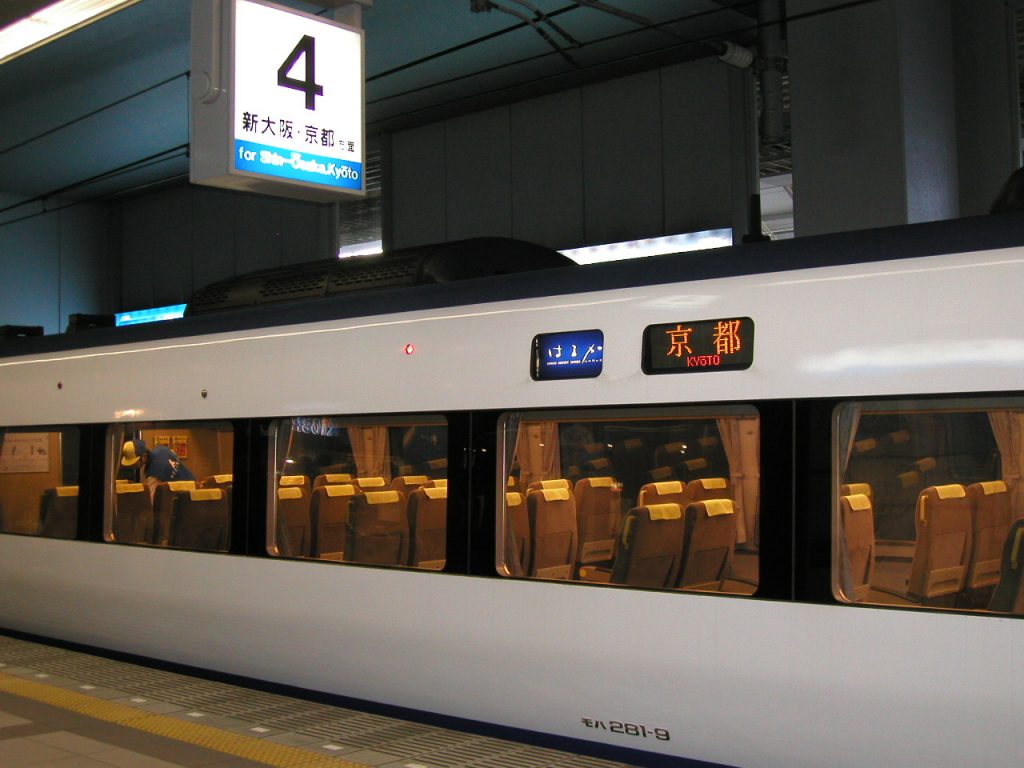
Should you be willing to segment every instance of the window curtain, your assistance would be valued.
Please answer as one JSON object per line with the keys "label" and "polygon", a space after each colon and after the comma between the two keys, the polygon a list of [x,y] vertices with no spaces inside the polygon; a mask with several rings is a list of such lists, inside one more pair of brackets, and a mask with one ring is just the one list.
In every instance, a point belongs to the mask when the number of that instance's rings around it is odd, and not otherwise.
{"label": "window curtain", "polygon": [[734,501],[738,508],[737,527],[737,544],[746,544],[750,548],[756,548],[758,535],[757,522],[759,511],[760,467],[760,448],[759,419],[755,417],[740,418],[722,418],[716,420],[729,466],[730,480]]}
{"label": "window curtain", "polygon": [[515,533],[512,519],[508,512],[504,493],[512,489],[508,484],[508,480],[511,476],[520,438],[521,417],[517,414],[510,414],[505,421],[503,435],[503,485],[499,490],[500,507],[502,514],[501,537],[498,542],[500,549],[499,554],[509,576],[523,576],[524,574],[520,558],[516,556]]}
{"label": "window curtain", "polygon": [[389,455],[388,430],[386,426],[373,426],[371,427],[348,427],[348,434],[357,470],[358,477],[382,477],[389,482],[391,478]]}
{"label": "window curtain", "polygon": [[1001,457],[1002,480],[1006,483],[1011,500],[1013,520],[1024,517],[1024,504],[1021,497],[1024,492],[1021,481],[1024,467],[1024,413],[1011,411],[991,411],[988,416]]}
{"label": "window curtain", "polygon": [[531,482],[549,479],[556,479],[562,476],[561,470],[558,429],[558,424],[554,422],[522,422],[519,428],[516,443],[516,454],[520,468],[520,483],[524,493]]}
{"label": "window curtain", "polygon": [[[863,407],[858,404],[849,404],[840,409],[837,427],[836,442],[840,452],[838,458],[842,465],[837,468],[837,483],[841,483],[846,479],[846,473],[853,451]],[[842,593],[848,600],[853,601],[854,595],[852,571],[842,518],[838,505],[838,492],[834,499],[835,509],[834,515],[836,534],[833,538],[833,561],[838,572],[838,580]]]}

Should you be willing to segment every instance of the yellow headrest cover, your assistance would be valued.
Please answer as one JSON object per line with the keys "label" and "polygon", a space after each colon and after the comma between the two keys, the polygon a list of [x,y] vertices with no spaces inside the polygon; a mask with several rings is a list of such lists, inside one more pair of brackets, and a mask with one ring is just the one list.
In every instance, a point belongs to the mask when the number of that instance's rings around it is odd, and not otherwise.
{"label": "yellow headrest cover", "polygon": [[443,479],[437,479],[431,482],[434,487],[447,487],[447,479],[441,478]]}
{"label": "yellow headrest cover", "polygon": [[662,467],[652,470],[650,473],[651,478],[657,481],[664,478],[671,477],[673,473],[673,469],[670,467]]}
{"label": "yellow headrest cover", "polygon": [[934,487],[937,495],[940,499],[948,499],[963,498],[967,495],[964,486],[959,484],[949,484],[951,485],[936,486]]}
{"label": "yellow headrest cover", "polygon": [[727,488],[727,481],[723,478],[706,478],[695,480],[706,490],[723,489]]}
{"label": "yellow headrest cover", "polygon": [[900,482],[902,487],[906,488],[920,482],[921,476],[919,472],[915,471],[910,471],[898,475],[897,477]]}
{"label": "yellow headrest cover", "polygon": [[848,490],[848,495],[855,495],[859,494],[864,495],[870,498],[871,494],[871,486],[867,483],[851,483],[846,486]]}
{"label": "yellow headrest cover", "polygon": [[190,499],[193,501],[210,501],[222,499],[222,490],[218,488],[208,488],[206,489],[195,489],[190,491]]}
{"label": "yellow headrest cover", "polygon": [[893,444],[901,444],[909,441],[910,437],[909,431],[905,430],[901,430],[890,433],[888,436]]}
{"label": "yellow headrest cover", "polygon": [[519,506],[522,502],[522,494],[515,492],[506,492],[506,506]]}
{"label": "yellow headrest cover", "polygon": [[213,481],[219,484],[228,483],[233,482],[233,474],[229,473],[225,474],[219,474],[213,475]]}
{"label": "yellow headrest cover", "polygon": [[567,488],[555,488],[553,489],[545,489],[540,491],[546,501],[566,501],[571,497]]}
{"label": "yellow headrest cover", "polygon": [[400,496],[398,491],[392,490],[387,491],[371,492],[365,493],[365,498],[368,504],[383,504],[392,503],[400,501]]}
{"label": "yellow headrest cover", "polygon": [[871,438],[870,438],[855,442],[855,449],[858,453],[862,453],[873,450],[877,447],[877,440]]}
{"label": "yellow headrest cover", "polygon": [[75,485],[71,486],[58,486],[56,489],[56,495],[59,497],[71,497],[79,495],[79,486]]}
{"label": "yellow headrest cover", "polygon": [[655,504],[647,506],[651,520],[664,520],[679,519],[682,514],[680,505],[675,503],[665,503],[663,504]]}
{"label": "yellow headrest cover", "polygon": [[708,516],[711,517],[722,515],[731,514],[734,512],[733,501],[729,499],[711,499],[703,502]]}
{"label": "yellow headrest cover", "polygon": [[863,494],[852,494],[845,497],[851,509],[858,511],[867,510],[871,508],[871,502],[867,495]]}
{"label": "yellow headrest cover", "polygon": [[186,480],[184,481],[172,481],[167,483],[168,489],[175,492],[196,490],[196,485],[194,480]]}
{"label": "yellow headrest cover", "polygon": [[566,479],[555,479],[553,480],[544,480],[540,481],[540,489],[544,490],[561,489],[569,489],[569,481]]}
{"label": "yellow headrest cover", "polygon": [[683,492],[683,483],[679,481],[666,481],[654,483],[654,489],[657,495],[679,494]]}
{"label": "yellow headrest cover", "polygon": [[325,484],[339,484],[350,483],[352,479],[351,474],[341,473],[331,473],[323,475]]}
{"label": "yellow headrest cover", "polygon": [[303,494],[302,489],[298,487],[285,487],[281,488],[278,488],[277,493],[279,499],[303,499]]}
{"label": "yellow headrest cover", "polygon": [[589,478],[590,486],[595,488],[612,487],[613,483],[613,477],[592,477],[594,478]]}
{"label": "yellow headrest cover", "polygon": [[406,475],[395,479],[406,485],[414,485],[418,486],[423,485],[430,481],[426,475]]}
{"label": "yellow headrest cover", "polygon": [[302,486],[306,484],[307,479],[305,475],[283,475],[279,481],[279,486]]}
{"label": "yellow headrest cover", "polygon": [[980,485],[984,495],[994,495],[994,494],[1007,492],[1007,487],[1005,482],[1001,480],[996,481],[981,482]]}
{"label": "yellow headrest cover", "polygon": [[360,477],[362,478],[357,478],[356,483],[361,487],[384,487],[386,484],[383,477]]}
{"label": "yellow headrest cover", "polygon": [[128,482],[117,485],[115,490],[117,494],[132,493],[139,493],[146,490],[145,485],[141,483],[132,483]]}
{"label": "yellow headrest cover", "polygon": [[356,495],[356,488],[349,484],[330,484],[322,486],[327,496],[332,497],[344,497]]}
{"label": "yellow headrest cover", "polygon": [[694,470],[708,467],[708,461],[704,458],[696,458],[685,462],[686,467],[690,470]]}
{"label": "yellow headrest cover", "polygon": [[937,462],[935,458],[931,457],[926,457],[915,462],[915,466],[922,472],[930,471],[936,468]]}
{"label": "yellow headrest cover", "polygon": [[434,487],[426,487],[421,489],[428,498],[435,499],[447,499],[447,487],[442,487],[438,488]]}

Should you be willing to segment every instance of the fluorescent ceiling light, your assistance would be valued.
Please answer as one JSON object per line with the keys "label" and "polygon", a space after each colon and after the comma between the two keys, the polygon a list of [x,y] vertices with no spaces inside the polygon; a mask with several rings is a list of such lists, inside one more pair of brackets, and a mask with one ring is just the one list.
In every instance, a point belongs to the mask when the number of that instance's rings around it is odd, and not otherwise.
{"label": "fluorescent ceiling light", "polygon": [[180,304],[156,308],[117,313],[115,315],[115,323],[117,327],[169,320],[183,317],[187,306],[186,304]]}
{"label": "fluorescent ceiling light", "polygon": [[57,38],[121,9],[134,4],[140,0],[63,0],[51,4],[0,30],[0,65]]}
{"label": "fluorescent ceiling light", "polygon": [[365,256],[383,253],[382,240],[376,240],[357,244],[344,246],[339,249],[337,256],[340,259],[358,256]]}
{"label": "fluorescent ceiling light", "polygon": [[731,246],[733,242],[733,234],[730,228],[721,229],[653,238],[564,250],[560,251],[581,265],[629,259]]}

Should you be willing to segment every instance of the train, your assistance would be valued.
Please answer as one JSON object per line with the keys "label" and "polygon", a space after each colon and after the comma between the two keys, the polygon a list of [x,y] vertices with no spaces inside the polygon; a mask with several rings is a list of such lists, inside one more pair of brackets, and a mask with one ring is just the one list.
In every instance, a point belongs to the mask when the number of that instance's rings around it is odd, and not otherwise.
{"label": "train", "polygon": [[457,262],[474,265],[466,279],[441,280],[437,249],[405,261],[409,284],[349,280],[353,290],[282,303],[246,282],[247,304],[160,324],[11,341],[0,345],[0,625],[9,631],[419,714],[650,764],[738,766],[1006,766],[1024,763],[1024,585],[1024,437],[1024,230],[1016,213],[761,243],[583,267],[529,257],[527,272],[506,268],[517,248],[485,241],[457,244]]}

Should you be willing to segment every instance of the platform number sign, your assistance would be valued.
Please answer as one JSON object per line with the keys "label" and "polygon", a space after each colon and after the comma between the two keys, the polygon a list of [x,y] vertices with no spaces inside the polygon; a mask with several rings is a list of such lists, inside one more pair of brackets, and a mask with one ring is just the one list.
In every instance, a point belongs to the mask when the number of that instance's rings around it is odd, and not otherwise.
{"label": "platform number sign", "polygon": [[363,190],[363,54],[362,33],[337,23],[254,0],[235,0],[233,58],[234,81],[232,126],[234,168],[238,171],[348,190]]}

